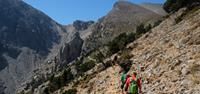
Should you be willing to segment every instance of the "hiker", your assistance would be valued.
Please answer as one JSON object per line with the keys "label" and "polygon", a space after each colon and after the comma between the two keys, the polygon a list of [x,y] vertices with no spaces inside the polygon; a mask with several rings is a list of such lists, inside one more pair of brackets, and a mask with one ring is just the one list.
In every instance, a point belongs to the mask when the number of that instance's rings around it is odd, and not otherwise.
{"label": "hiker", "polygon": [[122,94],[124,94],[124,93],[123,89],[125,85],[128,78],[131,77],[131,76],[126,73],[129,71],[123,70],[121,77],[121,86]]}
{"label": "hiker", "polygon": [[[142,86],[142,82],[141,78],[137,79],[137,74],[135,71],[132,76],[128,78],[127,79],[125,85],[125,90],[127,93],[128,94],[137,94],[142,93],[142,89],[141,91],[142,87],[141,84]],[[139,93],[138,91],[139,88]]]}
{"label": "hiker", "polygon": [[122,68],[121,69],[119,73],[123,73],[121,75],[121,85],[122,93],[125,94],[123,92],[125,91],[123,90],[126,82],[127,80],[127,79],[131,76],[127,74],[130,69],[131,65],[130,66],[131,61],[129,60],[122,62],[118,65]]}

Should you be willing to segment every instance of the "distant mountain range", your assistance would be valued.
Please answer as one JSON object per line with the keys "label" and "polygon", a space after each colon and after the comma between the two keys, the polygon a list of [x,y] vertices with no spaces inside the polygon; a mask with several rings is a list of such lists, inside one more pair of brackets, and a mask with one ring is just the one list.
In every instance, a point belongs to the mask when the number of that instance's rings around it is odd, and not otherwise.
{"label": "distant mountain range", "polygon": [[134,32],[136,26],[144,22],[148,22],[151,23],[156,21],[161,18],[165,14],[162,9],[162,5],[152,4],[147,3],[139,5],[133,4],[129,2],[123,1],[119,1],[115,3],[112,10],[108,14],[101,18],[96,22],[90,21],[86,22],[77,20],[71,25],[62,26],[54,21],[49,17],[43,13],[20,0],[0,0],[0,75],[0,94],[6,93],[7,94],[11,94],[15,93],[16,89],[21,87],[35,75],[36,71],[40,71],[40,73],[45,75],[50,74],[56,71],[60,68],[64,67],[82,54],[90,52],[91,50],[101,46],[112,40],[115,37],[124,32]]}

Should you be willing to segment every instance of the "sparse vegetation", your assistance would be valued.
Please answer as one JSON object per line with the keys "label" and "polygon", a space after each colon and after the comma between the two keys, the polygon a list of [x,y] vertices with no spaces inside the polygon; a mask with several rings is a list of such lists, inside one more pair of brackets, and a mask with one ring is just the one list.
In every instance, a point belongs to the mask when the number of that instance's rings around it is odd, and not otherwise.
{"label": "sparse vegetation", "polygon": [[105,66],[103,67],[106,67],[106,65],[103,60],[107,57],[98,49],[97,49],[94,54],[93,56],[94,58],[97,62],[97,63],[101,63]]}
{"label": "sparse vegetation", "polygon": [[163,7],[166,12],[171,13],[172,11],[172,13],[177,11],[181,8],[186,7],[191,7],[189,8],[196,6],[198,6],[200,2],[199,0],[167,0],[164,4],[164,6]]}
{"label": "sparse vegetation", "polygon": [[123,33],[121,34],[112,41],[108,43],[109,50],[112,54],[118,52],[120,50],[124,49],[127,44],[135,40],[135,33],[125,34],[127,33]]}
{"label": "sparse vegetation", "polygon": [[20,92],[16,94],[33,94],[33,91],[32,90],[26,91],[23,90]]}
{"label": "sparse vegetation", "polygon": [[91,69],[95,66],[95,62],[91,60],[87,60],[89,61],[86,61],[77,66],[76,67],[78,72],[85,72]]}
{"label": "sparse vegetation", "polygon": [[191,75],[190,74],[190,79],[193,83],[194,85],[199,84],[200,84],[200,78],[199,80],[200,74],[199,76],[200,70],[200,65],[196,64],[194,64],[194,65],[190,67],[190,71]]}
{"label": "sparse vegetation", "polygon": [[140,24],[138,27],[137,25],[136,32],[139,36],[140,35],[147,32],[145,28],[145,25],[144,24]]}
{"label": "sparse vegetation", "polygon": [[43,92],[45,94],[50,94],[50,91],[48,87],[46,87]]}
{"label": "sparse vegetation", "polygon": [[192,9],[187,9],[179,16],[175,19],[175,22],[178,23],[182,21],[188,14],[191,14],[200,8],[200,6],[199,6],[197,7],[196,7]]}
{"label": "sparse vegetation", "polygon": [[121,59],[124,60],[130,59],[132,56],[130,53],[130,50],[126,49],[122,51],[121,55]]}
{"label": "sparse vegetation", "polygon": [[153,27],[155,27],[159,25],[161,25],[159,24],[163,21],[161,20],[156,21],[153,25]]}
{"label": "sparse vegetation", "polygon": [[144,34],[149,31],[150,31],[152,27],[151,24],[150,24],[145,27],[145,25],[143,24],[139,24],[141,25],[137,26],[136,31],[136,33],[123,33],[121,34],[112,41],[108,43],[108,47],[110,52],[112,53],[110,54],[113,54],[119,51],[124,49],[128,43],[132,42],[138,38],[143,34]]}
{"label": "sparse vegetation", "polygon": [[50,80],[49,87],[45,89],[46,94],[48,94],[47,91],[52,92],[53,92],[58,89],[64,86],[68,83],[74,78],[72,72],[71,74],[71,69],[69,69],[65,70],[62,74],[63,75],[57,76],[58,77],[53,76],[48,80]]}
{"label": "sparse vegetation", "polygon": [[76,94],[77,93],[77,89],[73,88],[74,89],[70,89],[62,93],[63,94]]}
{"label": "sparse vegetation", "polygon": [[136,39],[140,37],[142,35],[148,32],[152,29],[152,25],[150,24],[149,23],[146,27],[143,23],[141,24],[138,26],[137,25],[136,32],[135,36],[136,35],[135,37]]}

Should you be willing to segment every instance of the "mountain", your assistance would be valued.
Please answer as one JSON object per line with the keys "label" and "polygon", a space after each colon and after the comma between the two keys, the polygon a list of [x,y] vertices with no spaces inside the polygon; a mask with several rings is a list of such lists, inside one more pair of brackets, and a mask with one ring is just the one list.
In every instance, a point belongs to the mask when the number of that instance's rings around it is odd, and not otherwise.
{"label": "mountain", "polygon": [[80,56],[82,48],[83,42],[83,41],[80,36],[78,31],[68,29],[70,28],[74,28],[72,27],[67,27],[64,29],[66,29],[68,34],[67,39],[65,39],[66,42],[64,43],[59,52],[59,60],[61,61],[60,64],[61,62],[60,66],[63,67],[70,63],[70,62],[74,60],[78,57]]}
{"label": "mountain", "polygon": [[[97,49],[103,46],[114,39],[116,37],[123,33],[128,33],[132,32],[135,33],[138,26],[143,23],[146,25],[150,25],[148,24],[154,25],[154,22],[156,22],[163,18],[162,17],[162,16],[152,11],[135,4],[125,1],[119,1],[114,4],[112,9],[108,14],[101,18],[96,22],[90,21],[82,21],[78,20],[76,21],[72,24],[63,26],[67,33],[65,38],[64,36],[64,40],[70,40],[62,42],[62,46],[63,45],[59,51],[58,57],[59,65],[56,64],[57,67],[62,69],[64,69],[60,71],[55,73],[54,75],[50,76],[51,80],[47,79],[43,83],[36,79],[31,82],[25,86],[29,90],[23,89],[26,92],[30,90],[32,92],[38,94],[46,92],[51,92],[57,93],[57,91],[55,90],[62,88],[63,84],[71,85],[70,81],[72,80],[72,83],[78,79],[81,78],[85,77],[85,75],[93,74],[94,73],[99,71],[93,71],[88,74],[87,74],[87,70],[89,70],[96,65],[97,65],[94,69],[94,70],[105,69],[101,66],[105,66],[98,63],[102,60],[97,61],[97,60],[93,58],[101,58],[101,56],[105,54],[104,52],[99,54],[100,51],[105,49],[102,49],[94,51],[91,50]],[[57,58],[56,58],[49,62],[57,62]],[[42,83],[35,86],[35,84],[33,83]],[[71,60],[73,63],[68,64]],[[42,80],[42,76],[38,77]],[[77,35],[80,34],[80,36]],[[71,56],[73,57],[68,57]],[[64,77],[66,78],[61,78]],[[86,79],[88,78],[83,78]],[[65,79],[67,80],[62,80]],[[62,84],[59,83],[61,82]]]}
{"label": "mountain", "polygon": [[95,22],[93,21],[85,21],[77,20],[73,22],[73,28],[74,26],[77,31],[81,31],[85,30],[91,25]]}
{"label": "mountain", "polygon": [[95,48],[98,47],[100,47],[105,44],[112,40],[115,37],[124,32],[134,32],[137,26],[144,22],[151,23],[152,23],[160,19],[161,17],[162,16],[158,14],[140,6],[129,2],[127,1],[118,1],[113,5],[113,9],[105,16],[98,20],[99,21],[95,23],[92,28],[92,32],[85,40],[83,47],[83,53],[85,53],[89,52]]}
{"label": "mountain", "polygon": [[[60,74],[60,71],[63,71],[67,67],[74,64],[69,62],[75,62],[83,57],[94,49],[98,48],[106,44],[122,33],[127,32],[135,32],[136,27],[142,23],[145,23],[145,25],[152,24],[162,18],[162,15],[151,10],[145,8],[139,5],[134,4],[126,1],[119,1],[114,4],[112,10],[108,14],[101,18],[97,22],[89,21],[83,21],[77,20],[72,24],[63,26],[56,22],[46,15],[40,11],[23,2],[22,0],[0,0],[0,62],[0,94],[11,94],[16,93],[16,89],[18,90],[30,88],[34,89],[38,87],[55,74]],[[84,69],[88,62],[84,63],[79,66]],[[93,65],[90,61],[89,65]]]}
{"label": "mountain", "polygon": [[[47,62],[53,61],[51,59],[56,57],[60,59],[59,55],[59,51],[62,47],[65,53],[60,52],[62,55],[62,60],[57,65],[65,63],[69,63],[71,61],[75,58],[79,56],[80,51],[73,47],[77,47],[76,43],[80,43],[80,50],[82,41],[79,36],[79,33],[73,33],[67,32],[67,30],[62,26],[43,13],[39,11],[25,3],[21,0],[0,0],[0,58],[0,93],[13,94],[16,90],[17,87],[21,87],[22,83],[30,79],[34,76],[34,71],[40,68],[42,70],[47,71],[46,66],[51,66]],[[68,58],[64,59],[66,53]],[[69,53],[66,49],[71,50]],[[76,55],[72,55],[75,51]],[[75,38],[71,38],[72,36]],[[66,37],[70,37],[70,41],[69,38]]]}
{"label": "mountain", "polygon": [[158,14],[163,16],[167,15],[167,14],[163,8],[163,5],[161,4],[147,3],[141,3],[140,6],[145,8]]}
{"label": "mountain", "polygon": [[[122,50],[118,53],[115,54],[107,58],[103,61],[109,61],[114,62],[119,64],[123,63],[127,63],[126,60],[130,61],[132,65],[128,73],[128,74],[132,74],[134,72],[138,72],[137,76],[142,77],[143,81],[142,90],[144,94],[164,94],[162,93],[171,94],[198,94],[200,89],[200,61],[199,63],[200,57],[200,21],[200,10],[199,6],[190,10],[181,9],[177,12],[170,15],[166,18],[157,26],[153,28],[148,32],[142,36],[126,46],[127,48],[126,50]],[[121,93],[121,85],[120,81],[121,73],[118,73],[122,70],[118,65],[114,65],[103,70],[99,70],[97,69],[102,66],[97,65],[87,72],[78,81],[74,81],[61,89],[56,91],[57,94],[65,92],[75,92],[78,94],[117,94]],[[112,59],[117,56],[117,60]]]}

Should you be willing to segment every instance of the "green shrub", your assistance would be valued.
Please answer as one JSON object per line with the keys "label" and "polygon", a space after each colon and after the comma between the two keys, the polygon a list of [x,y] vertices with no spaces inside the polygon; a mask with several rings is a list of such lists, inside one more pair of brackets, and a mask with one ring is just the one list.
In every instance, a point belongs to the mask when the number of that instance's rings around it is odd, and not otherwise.
{"label": "green shrub", "polygon": [[30,88],[30,86],[34,89],[38,87],[40,85],[45,81],[45,77],[42,75],[39,76],[38,75],[36,79],[33,78],[31,82],[26,85],[28,86],[24,89],[26,89]]}
{"label": "green shrub", "polygon": [[48,88],[50,92],[53,92],[58,89],[64,86],[68,83],[74,78],[72,72],[71,74],[71,69],[69,68],[70,69],[66,69],[62,74],[62,75],[56,77],[52,76],[50,79],[49,88]]}
{"label": "green shrub", "polygon": [[77,89],[70,89],[68,90],[61,94],[76,94],[77,93]]}
{"label": "green shrub", "polygon": [[181,15],[176,18],[175,17],[175,22],[178,23],[182,21],[183,20],[183,16],[186,14],[183,14]]}
{"label": "green shrub", "polygon": [[50,92],[49,87],[46,87],[43,92],[45,94],[50,94]]}
{"label": "green shrub", "polygon": [[157,27],[155,26],[161,25],[159,24],[163,21],[161,20],[159,20],[155,22],[153,26],[153,27]]}
{"label": "green shrub", "polygon": [[128,43],[129,43],[135,40],[135,33],[131,33],[127,34],[125,33],[123,33],[121,34],[112,41],[108,43],[108,47],[110,52],[113,54],[119,51],[120,50],[124,49]]}
{"label": "green shrub", "polygon": [[130,59],[132,56],[130,53],[130,50],[126,49],[122,51],[121,55],[121,59],[124,60]]}
{"label": "green shrub", "polygon": [[123,50],[126,46],[128,44],[131,42],[132,42],[136,39],[140,37],[141,35],[146,33],[146,32],[150,31],[152,27],[150,23],[149,25],[145,27],[144,24],[139,24],[141,25],[137,26],[136,31],[136,33],[123,33],[121,34],[112,41],[107,44],[109,45],[107,45],[109,50],[111,53],[112,54],[116,53],[121,50]]}
{"label": "green shrub", "polygon": [[200,6],[190,9],[187,9],[179,16],[175,19],[175,22],[178,23],[182,21],[188,14],[191,14],[196,11],[200,8]]}
{"label": "green shrub", "polygon": [[25,91],[23,90],[20,92],[16,94],[25,94]]}
{"label": "green shrub", "polygon": [[139,36],[140,35],[147,32],[146,31],[144,24],[140,24],[138,27],[137,25],[136,32]]}
{"label": "green shrub", "polygon": [[[106,58],[106,55],[104,54],[103,53],[100,49],[98,49],[94,52],[93,57],[96,61],[97,63],[101,63],[105,66],[106,66],[103,60]],[[106,52],[106,54],[107,54],[107,53]]]}
{"label": "green shrub", "polygon": [[164,4],[163,8],[164,8],[165,11],[169,13],[174,12],[175,12],[181,8],[186,7],[195,7],[192,5],[194,5],[198,6],[200,2],[200,0],[167,0]]}
{"label": "green shrub", "polygon": [[151,30],[152,29],[152,25],[150,24],[146,26],[145,30],[146,32],[145,33]]}
{"label": "green shrub", "polygon": [[[136,35],[140,37],[141,35],[146,33],[152,29],[152,28],[151,24],[148,24],[145,28],[145,25],[143,24],[139,24],[141,25],[137,26],[136,31]],[[138,37],[137,36],[137,38],[138,38]]]}
{"label": "green shrub", "polygon": [[95,66],[95,62],[91,60],[84,62],[81,64],[77,66],[76,67],[79,73],[80,72],[85,72],[91,69]]}

